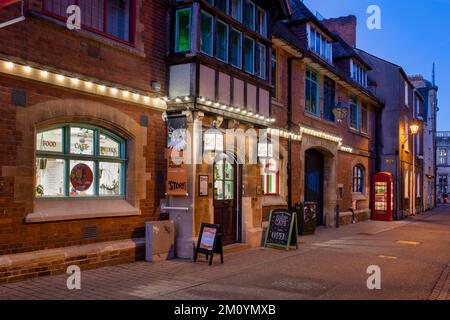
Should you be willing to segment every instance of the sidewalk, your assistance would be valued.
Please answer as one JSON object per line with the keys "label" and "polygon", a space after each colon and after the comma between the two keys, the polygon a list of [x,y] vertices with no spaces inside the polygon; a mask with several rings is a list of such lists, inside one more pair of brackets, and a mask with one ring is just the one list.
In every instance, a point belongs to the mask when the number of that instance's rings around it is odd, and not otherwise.
{"label": "sidewalk", "polygon": [[[319,228],[314,236],[300,237],[298,250],[287,251],[265,248],[257,248],[225,254],[223,266],[217,258],[211,267],[201,258],[198,263],[182,260],[173,260],[155,263],[140,262],[85,271],[81,272],[81,290],[68,290],[66,284],[68,274],[46,277],[0,286],[0,299],[89,299],[172,299],[223,298],[230,294],[235,298],[266,299],[269,292],[272,299],[300,298],[305,297],[325,297],[331,293],[339,283],[331,281],[324,275],[324,279],[313,278],[313,273],[306,275],[304,265],[316,271],[317,267],[311,264],[315,262],[331,270],[330,263],[336,263],[336,272],[342,269],[348,275],[359,263],[363,266],[371,263],[362,260],[368,255],[373,256],[388,250],[388,246],[394,241],[390,239],[384,239],[384,235],[423,220],[432,215],[430,213],[408,220],[391,222],[369,221],[334,229]],[[281,280],[272,282],[272,287],[261,286],[261,281],[269,281],[271,274],[283,272]],[[449,287],[448,278],[445,286],[439,283],[441,290],[437,296],[441,298]],[[361,279],[353,280],[352,275],[348,276],[348,282],[365,284],[364,273]],[[238,282],[233,288],[233,293],[227,292],[234,281]],[[291,290],[292,296],[286,296]],[[248,280],[248,285],[241,285]],[[353,256],[354,262],[348,258]]]}

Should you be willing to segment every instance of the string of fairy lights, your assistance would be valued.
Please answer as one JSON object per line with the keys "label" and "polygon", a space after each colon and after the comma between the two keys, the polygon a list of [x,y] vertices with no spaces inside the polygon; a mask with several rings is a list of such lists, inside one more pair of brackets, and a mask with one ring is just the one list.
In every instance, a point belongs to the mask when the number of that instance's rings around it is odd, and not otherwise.
{"label": "string of fairy lights", "polygon": [[141,91],[105,83],[97,80],[78,77],[67,73],[51,71],[41,67],[36,67],[7,60],[0,59],[0,70],[4,73],[29,79],[69,88],[85,92],[109,97],[130,102],[142,104],[146,106],[166,111],[169,103],[184,104],[196,101],[196,102],[215,109],[238,115],[246,119],[251,122],[257,122],[268,126],[266,133],[297,141],[301,141],[303,135],[309,135],[333,142],[338,144],[338,149],[344,152],[353,153],[353,148],[342,144],[343,139],[341,137],[322,131],[301,126],[299,132],[291,132],[287,130],[268,127],[276,122],[276,118],[271,118],[240,107],[225,104],[202,97],[192,97],[188,96],[171,98],[167,97],[152,97]]}

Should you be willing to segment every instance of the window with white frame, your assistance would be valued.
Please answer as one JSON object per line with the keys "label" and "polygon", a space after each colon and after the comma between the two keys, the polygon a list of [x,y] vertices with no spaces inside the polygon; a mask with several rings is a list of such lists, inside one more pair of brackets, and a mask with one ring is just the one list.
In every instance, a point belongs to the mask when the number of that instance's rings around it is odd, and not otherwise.
{"label": "window with white frame", "polygon": [[265,195],[274,195],[279,194],[279,161],[272,159],[264,159],[262,165],[263,163],[263,171],[262,175],[263,185],[263,191]]}
{"label": "window with white frame", "polygon": [[439,164],[442,165],[447,165],[448,159],[448,150],[446,148],[443,148],[439,149]]}
{"label": "window with white frame", "polygon": [[244,25],[250,29],[253,30],[255,30],[255,24],[256,8],[255,3],[249,0],[245,0],[244,17]]}
{"label": "window with white frame", "polygon": [[190,50],[190,42],[191,20],[191,8],[184,8],[176,11],[175,16],[175,52],[185,52]]}
{"label": "window with white frame", "polygon": [[228,35],[228,25],[222,21],[218,20],[217,22],[216,31],[217,35],[216,36],[216,57],[220,60],[225,61],[223,62],[228,62],[228,46],[229,42]]}
{"label": "window with white frame", "polygon": [[363,68],[361,64],[352,59],[350,62],[351,74],[351,78],[362,86],[367,88],[367,71]]}
{"label": "window with white frame", "polygon": [[258,7],[257,10],[257,20],[258,24],[257,26],[258,30],[257,30],[259,34],[265,37],[267,37],[267,16],[266,11],[261,8]]}
{"label": "window with white frame", "polygon": [[254,64],[255,48],[255,41],[251,38],[250,38],[246,36],[244,38],[244,70],[250,74],[254,74],[254,70],[255,68]]}
{"label": "window with white frame", "polygon": [[258,43],[257,47],[258,67],[257,73],[258,77],[262,79],[266,79],[267,69],[267,48],[266,46],[259,43]]}
{"label": "window with white frame", "polygon": [[360,131],[367,134],[368,132],[368,107],[367,103],[362,102],[361,104]]}
{"label": "window with white frame", "polygon": [[214,37],[213,36],[214,20],[213,16],[209,14],[204,11],[201,11],[200,20],[200,48],[201,52],[205,53],[211,56],[213,55],[213,41]]}
{"label": "window with white frame", "polygon": [[356,193],[363,193],[364,191],[364,168],[360,165],[358,165],[353,168],[353,184],[352,191]]}
{"label": "window with white frame", "polygon": [[110,132],[98,127],[78,125],[67,125],[46,129],[38,132],[36,136],[36,180],[35,193],[37,198],[51,198],[55,197],[62,198],[111,197],[119,197],[125,195],[125,141]]}
{"label": "window with white frame", "polygon": [[326,60],[331,63],[333,58],[332,55],[332,44],[331,40],[317,29],[312,26],[313,25],[307,24],[308,41],[309,45],[308,44],[309,49],[313,51]]}
{"label": "window with white frame", "polygon": [[238,68],[242,68],[242,33],[232,28],[230,37],[231,39],[231,54],[230,61],[233,66]]}
{"label": "window with white frame", "polygon": [[232,0],[232,9],[231,7],[232,13],[232,17],[236,20],[240,22],[242,22],[243,16],[243,0]]}

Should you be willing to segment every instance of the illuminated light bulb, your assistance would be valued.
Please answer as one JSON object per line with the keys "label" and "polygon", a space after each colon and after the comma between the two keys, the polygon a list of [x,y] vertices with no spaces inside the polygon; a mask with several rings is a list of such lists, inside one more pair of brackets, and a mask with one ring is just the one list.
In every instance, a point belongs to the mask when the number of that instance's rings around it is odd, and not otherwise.
{"label": "illuminated light bulb", "polygon": [[236,108],[235,111],[236,112],[240,112],[240,108]]}
{"label": "illuminated light bulb", "polygon": [[200,97],[200,101],[203,102],[205,102],[205,98],[204,97]]}
{"label": "illuminated light bulb", "polygon": [[104,92],[106,89],[107,88],[103,85],[98,85],[98,88],[100,92]]}
{"label": "illuminated light bulb", "polygon": [[235,109],[233,107],[229,107],[228,109],[229,111],[233,111]]}
{"label": "illuminated light bulb", "polygon": [[57,75],[56,78],[59,82],[63,82],[65,79],[66,78],[62,75]]}
{"label": "illuminated light bulb", "polygon": [[7,62],[5,62],[6,68],[10,70],[14,68],[14,63],[9,61]]}
{"label": "illuminated light bulb", "polygon": [[252,112],[248,112],[248,116],[250,116],[250,117],[254,114]]}
{"label": "illuminated light bulb", "polygon": [[270,122],[274,123],[276,120],[277,119],[274,118],[270,119]]}
{"label": "illuminated light bulb", "polygon": [[71,78],[70,80],[73,85],[78,85],[79,83],[79,79],[75,78]]}
{"label": "illuminated light bulb", "polygon": [[41,77],[44,78],[48,78],[48,72],[45,70],[41,70],[40,73]]}
{"label": "illuminated light bulb", "polygon": [[129,91],[123,90],[125,91],[122,91],[123,98],[124,97],[126,98],[129,97]]}
{"label": "illuminated light bulb", "polygon": [[150,97],[148,96],[144,96],[144,101],[145,103],[149,103],[150,101]]}
{"label": "illuminated light bulb", "polygon": [[85,82],[85,87],[89,89],[92,88],[93,84],[92,82],[88,81]]}
{"label": "illuminated light bulb", "polygon": [[222,105],[222,109],[226,110],[228,108],[227,105],[223,104],[225,105]]}
{"label": "illuminated light bulb", "polygon": [[182,101],[178,96],[175,100],[176,103],[180,103]]}
{"label": "illuminated light bulb", "polygon": [[242,110],[242,114],[245,114],[243,115],[247,114],[247,111],[246,110]]}
{"label": "illuminated light bulb", "polygon": [[26,73],[30,73],[32,70],[30,66],[24,66],[24,70]]}
{"label": "illuminated light bulb", "polygon": [[215,104],[214,102],[214,107],[219,107],[220,105],[217,101]]}
{"label": "illuminated light bulb", "polygon": [[163,99],[166,103],[167,101],[168,103],[169,99],[168,97],[164,97]]}
{"label": "illuminated light bulb", "polygon": [[133,99],[136,100],[138,100],[140,97],[140,95],[136,93],[133,94]]}
{"label": "illuminated light bulb", "polygon": [[212,105],[212,101],[209,100],[205,103],[208,105]]}
{"label": "illuminated light bulb", "polygon": [[118,93],[118,89],[114,88],[110,88],[111,94],[116,95]]}
{"label": "illuminated light bulb", "polygon": [[190,99],[187,95],[184,99],[186,101],[190,101]]}

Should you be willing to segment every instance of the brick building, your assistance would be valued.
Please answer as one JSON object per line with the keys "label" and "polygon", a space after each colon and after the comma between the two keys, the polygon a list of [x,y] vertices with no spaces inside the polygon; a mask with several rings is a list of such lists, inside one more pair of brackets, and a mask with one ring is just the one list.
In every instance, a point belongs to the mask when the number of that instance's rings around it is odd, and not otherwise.
{"label": "brick building", "polygon": [[[162,151],[165,145],[165,125],[161,116],[166,107],[162,97],[166,89],[165,67],[166,37],[164,26],[166,22],[166,1],[104,1],[105,6],[98,6],[91,2],[81,5],[82,30],[69,30],[66,26],[66,8],[61,1],[43,0],[24,1],[24,21],[0,29],[0,124],[0,282],[19,280],[32,277],[63,272],[68,264],[77,264],[85,268],[132,261],[143,257],[144,221],[158,219],[160,199],[164,197],[165,160]],[[0,10],[2,23],[20,15],[20,0]]]}
{"label": "brick building", "polygon": [[[352,217],[349,208],[355,209],[357,219],[364,220],[370,217],[371,178],[375,170],[376,147],[375,122],[376,114],[382,107],[382,103],[369,91],[366,74],[370,67],[365,61],[353,48],[356,41],[356,29],[352,29],[341,37],[333,27],[349,20],[356,24],[352,16],[330,20],[320,20],[308,10],[304,4],[299,1],[292,1],[293,14],[288,22],[278,24],[274,31],[273,65],[274,81],[274,92],[272,104],[278,109],[278,113],[287,112],[288,116],[282,125],[301,136],[300,141],[292,141],[290,145],[291,171],[289,172],[290,180],[282,183],[288,183],[291,194],[285,196],[291,199],[291,204],[299,202],[316,202],[318,207],[317,218],[318,225],[335,226],[335,205],[340,207],[341,223],[349,223]],[[336,119],[333,111],[337,105],[346,106],[349,112],[341,119]],[[296,55],[296,51],[302,51],[302,56]]]}

